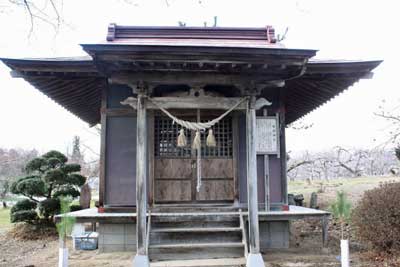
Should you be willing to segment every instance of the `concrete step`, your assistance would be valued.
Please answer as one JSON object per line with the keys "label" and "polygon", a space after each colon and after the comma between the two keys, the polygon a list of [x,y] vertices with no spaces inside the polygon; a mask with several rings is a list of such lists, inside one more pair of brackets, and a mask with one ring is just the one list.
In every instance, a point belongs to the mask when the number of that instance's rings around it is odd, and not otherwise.
{"label": "concrete step", "polygon": [[235,213],[188,213],[182,214],[170,213],[166,213],[168,214],[152,215],[151,220],[151,227],[155,229],[166,228],[207,228],[230,227],[240,227],[240,222],[239,215]]}
{"label": "concrete step", "polygon": [[186,213],[197,212],[195,213],[202,212],[237,212],[238,208],[231,205],[223,204],[218,204],[220,205],[214,204],[186,204],[188,205],[182,204],[178,204],[176,205],[170,204],[166,205],[156,205],[152,208],[152,212],[169,213]]}
{"label": "concrete step", "polygon": [[170,249],[191,248],[221,248],[221,247],[225,248],[229,248],[244,247],[244,244],[240,242],[226,242],[218,243],[211,242],[207,243],[179,243],[159,244],[153,244],[149,245],[149,248],[154,249],[154,248],[161,249],[166,249],[170,248]]}
{"label": "concrete step", "polygon": [[160,228],[155,228],[151,229],[151,232],[158,232],[156,233],[163,232],[241,232],[241,228],[239,227],[181,227],[173,228],[164,227]]}
{"label": "concrete step", "polygon": [[243,258],[225,258],[217,259],[185,260],[177,260],[161,261],[151,262],[150,266],[153,267],[241,267],[245,266],[246,262],[246,259],[242,257]]}
{"label": "concrete step", "polygon": [[227,218],[223,221],[213,220],[203,220],[199,219],[190,221],[181,219],[179,220],[161,220],[152,218],[152,222],[151,227],[152,229],[175,228],[185,229],[185,228],[189,229],[196,228],[219,228],[223,227],[224,228],[237,228],[241,225],[238,218]]}
{"label": "concrete step", "polygon": [[[242,235],[240,231],[223,231],[220,229],[217,231],[181,231],[175,228],[174,231],[167,231],[163,232],[157,231],[150,231],[150,245],[175,243],[178,244],[189,244],[193,245],[199,243],[225,243],[242,242]],[[215,230],[217,229],[204,228],[204,230],[210,229]],[[189,230],[189,228],[186,229],[182,228],[184,230]]]}
{"label": "concrete step", "polygon": [[211,244],[207,243],[200,243],[198,244],[171,244],[153,245],[149,246],[149,256],[152,261],[157,260],[192,260],[209,259],[232,258],[240,258],[244,256],[244,246],[239,243],[215,243]]}
{"label": "concrete step", "polygon": [[198,213],[152,213],[151,222],[149,244],[149,255],[151,260],[169,260],[208,259],[231,258],[242,258],[244,255],[244,245],[242,242],[242,230],[240,227],[240,220],[239,213],[235,212],[202,212]]}

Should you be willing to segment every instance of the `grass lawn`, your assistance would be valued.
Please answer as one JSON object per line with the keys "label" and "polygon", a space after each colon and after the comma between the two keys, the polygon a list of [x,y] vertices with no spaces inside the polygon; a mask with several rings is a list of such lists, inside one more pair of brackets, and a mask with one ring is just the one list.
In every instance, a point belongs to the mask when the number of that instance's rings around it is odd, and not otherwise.
{"label": "grass lawn", "polygon": [[10,219],[9,216],[10,210],[9,208],[5,209],[4,208],[0,208],[0,232],[7,229],[11,227]]}

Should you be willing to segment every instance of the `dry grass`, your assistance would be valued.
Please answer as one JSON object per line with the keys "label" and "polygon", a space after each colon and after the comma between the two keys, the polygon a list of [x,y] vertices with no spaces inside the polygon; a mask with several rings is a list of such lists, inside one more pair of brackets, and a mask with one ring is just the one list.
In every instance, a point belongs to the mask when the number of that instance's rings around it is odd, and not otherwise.
{"label": "dry grass", "polygon": [[8,209],[0,208],[0,232],[2,232],[11,228],[10,217],[10,209]]}
{"label": "dry grass", "polygon": [[32,225],[24,223],[17,223],[19,224],[14,224],[14,226],[7,232],[7,236],[14,239],[19,240],[35,240],[52,239],[56,239],[57,237],[57,232],[55,227],[54,226]]}
{"label": "dry grass", "polygon": [[342,190],[347,193],[348,197],[355,206],[365,191],[371,189],[378,187],[380,183],[392,181],[400,182],[400,177],[360,177],[356,178],[346,178],[327,180],[315,180],[310,183],[306,181],[290,181],[288,184],[288,192],[295,194],[304,194],[306,206],[308,205],[311,193],[314,192],[318,192],[318,202],[321,209],[328,208],[331,202],[333,202],[336,197],[336,192]]}

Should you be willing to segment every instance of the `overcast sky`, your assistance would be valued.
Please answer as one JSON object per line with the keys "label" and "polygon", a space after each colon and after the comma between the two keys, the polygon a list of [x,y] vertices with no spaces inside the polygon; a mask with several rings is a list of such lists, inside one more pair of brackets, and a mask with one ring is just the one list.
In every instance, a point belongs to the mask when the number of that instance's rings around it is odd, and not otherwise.
{"label": "overcast sky", "polygon": [[[215,0],[145,0],[132,1],[64,0],[62,13],[65,23],[56,36],[51,26],[36,21],[32,37],[27,39],[30,23],[26,11],[15,7],[8,8],[8,0],[0,0],[0,57],[47,57],[84,55],[79,43],[92,43],[105,40],[107,25],[111,22],[126,25],[177,25],[179,21],[184,21],[189,26],[203,26],[204,22],[212,25],[214,16],[218,16],[218,26],[259,26],[272,25],[282,34],[287,26],[289,30],[284,44],[290,48],[310,48],[319,50],[317,57],[322,58],[347,59],[384,59],[384,63],[376,69],[374,78],[370,80],[363,80],[342,94],[305,117],[305,123],[313,123],[313,127],[306,131],[289,130],[287,136],[288,150],[296,151],[307,150],[325,150],[337,145],[349,147],[373,147],[383,142],[391,128],[388,123],[374,115],[383,99],[388,109],[396,111],[400,103],[400,92],[397,81],[400,43],[396,26],[400,25],[400,20],[396,1],[318,0],[297,1]],[[58,149],[65,152],[69,146],[74,135],[79,135],[86,145],[97,151],[99,147],[99,139],[87,125],[20,79],[12,79],[9,74],[9,69],[0,63],[0,147],[36,148],[43,152],[50,149]]]}

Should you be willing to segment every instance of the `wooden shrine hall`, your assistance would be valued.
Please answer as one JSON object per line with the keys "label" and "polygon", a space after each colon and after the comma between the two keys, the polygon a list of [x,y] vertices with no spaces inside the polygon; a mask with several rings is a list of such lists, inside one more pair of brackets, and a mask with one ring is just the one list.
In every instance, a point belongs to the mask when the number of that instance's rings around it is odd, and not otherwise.
{"label": "wooden shrine hall", "polygon": [[106,41],[94,44],[81,44],[88,57],[41,59],[1,59],[12,71],[12,76],[24,79],[40,91],[90,125],[101,124],[101,142],[99,207],[70,213],[80,222],[98,222],[99,249],[103,251],[130,250],[134,255],[133,266],[149,266],[150,261],[187,258],[243,258],[247,266],[265,266],[261,253],[270,248],[287,248],[289,244],[289,221],[306,217],[317,217],[322,219],[325,243],[328,212],[288,205],[287,193],[285,127],[338,95],[360,79],[372,77],[372,71],[381,61],[316,60],[316,50],[286,48],[276,40],[273,27],[257,28],[151,27],[121,26],[110,24]]}

